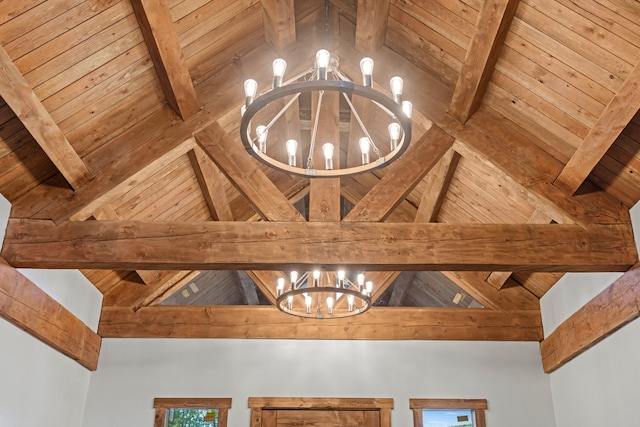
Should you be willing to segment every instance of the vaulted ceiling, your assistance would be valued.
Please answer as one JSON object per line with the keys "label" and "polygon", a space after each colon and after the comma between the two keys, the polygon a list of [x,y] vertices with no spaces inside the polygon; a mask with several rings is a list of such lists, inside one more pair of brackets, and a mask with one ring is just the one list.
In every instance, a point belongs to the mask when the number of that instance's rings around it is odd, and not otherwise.
{"label": "vaulted ceiling", "polygon": [[[628,211],[640,198],[640,3],[633,0],[386,0],[338,0],[329,2],[302,0],[24,0],[0,2],[0,191],[13,205],[1,257],[13,267],[79,268],[104,296],[99,334],[104,337],[231,337],[542,340],[539,300],[566,271],[626,271],[638,261]],[[392,75],[401,75],[414,106],[414,142],[402,158],[387,168],[339,180],[303,178],[268,169],[243,151],[239,136],[242,81],[253,76],[263,88],[270,85],[272,59],[282,55],[292,71],[307,69],[317,48],[326,46],[339,56],[342,70],[357,74],[359,57],[370,55],[376,62],[374,81],[382,89]],[[283,271],[316,265],[369,271],[375,277],[377,306],[365,315],[342,321],[291,318],[275,310],[275,278]],[[302,105],[297,116],[288,118],[294,133],[306,124]],[[341,126],[342,139],[354,138],[353,125]],[[465,296],[459,307],[449,302],[457,292]],[[210,295],[189,302],[187,296],[206,291]]]}

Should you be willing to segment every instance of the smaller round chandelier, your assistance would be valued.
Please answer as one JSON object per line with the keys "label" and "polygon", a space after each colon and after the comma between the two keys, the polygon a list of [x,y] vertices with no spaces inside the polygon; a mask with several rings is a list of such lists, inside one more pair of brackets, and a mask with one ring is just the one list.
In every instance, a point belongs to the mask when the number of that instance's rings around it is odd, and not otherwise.
{"label": "smaller round chandelier", "polygon": [[[364,57],[360,62],[362,84],[356,84],[340,70],[338,58],[322,48],[316,54],[314,66],[284,83],[286,63],[281,57],[273,62],[273,84],[271,89],[257,96],[258,83],[252,79],[244,81],[245,103],[242,108],[242,117],[240,129],[241,139],[248,152],[269,166],[282,171],[309,177],[336,177],[352,175],[382,167],[399,158],[407,149],[411,139],[411,125],[412,103],[402,99],[403,81],[400,77],[393,77],[390,81],[391,97],[373,88],[373,59]],[[349,141],[317,140],[318,128],[325,129],[329,126],[339,126],[344,117],[357,124],[358,132],[350,132]],[[291,129],[285,114],[297,100],[301,112],[301,105],[314,104],[310,109],[311,122],[306,129]],[[322,105],[325,92],[339,92],[348,108],[348,112],[336,112],[340,117],[322,117]],[[367,116],[371,119],[366,123],[354,106],[358,97],[375,106]],[[340,156],[340,152],[346,153],[357,144],[359,155]],[[292,134],[299,135],[300,140],[294,138]],[[337,154],[339,161],[333,161]],[[294,118],[294,122],[303,122]]]}
{"label": "smaller round chandelier", "polygon": [[303,317],[320,319],[348,317],[363,313],[371,307],[372,301],[373,282],[365,280],[364,272],[357,274],[353,281],[345,271],[329,272],[314,271],[300,274],[296,271],[290,272],[289,280],[281,277],[277,280],[276,289],[276,305],[278,309],[285,313]]}

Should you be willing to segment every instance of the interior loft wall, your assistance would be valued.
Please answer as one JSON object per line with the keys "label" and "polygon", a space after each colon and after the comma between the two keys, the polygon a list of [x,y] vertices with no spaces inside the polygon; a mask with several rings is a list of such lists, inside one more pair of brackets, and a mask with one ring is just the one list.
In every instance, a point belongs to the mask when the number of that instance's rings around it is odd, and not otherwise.
{"label": "interior loft wall", "polygon": [[363,341],[162,339],[104,339],[98,369],[92,374],[84,419],[84,427],[130,427],[153,426],[153,397],[232,397],[232,407],[229,414],[229,426],[234,427],[248,427],[250,418],[247,403],[249,396],[342,397],[375,397],[394,398],[393,426],[412,427],[412,415],[408,407],[410,398],[488,398],[487,425],[493,427],[551,427],[555,425],[548,377],[542,370],[538,343],[418,341]]}
{"label": "interior loft wall", "polygon": [[[32,427],[37,426],[60,427],[80,427],[91,373],[74,361],[51,348],[0,317],[0,426],[15,427]],[[101,304],[101,295],[78,271],[49,271],[25,270],[24,274],[93,329],[97,326]],[[3,241],[10,206],[7,200],[0,195],[0,242]]]}
{"label": "interior loft wall", "polygon": [[[551,374],[550,377],[557,427],[570,427],[574,426],[589,427],[637,425],[638,421],[637,409],[638,389],[640,382],[640,319],[630,323]],[[564,276],[541,300],[541,310],[546,337],[564,320],[570,316],[579,308],[611,284],[619,276],[615,274],[582,274],[572,273]],[[640,235],[640,204],[631,209],[631,213],[637,245]]]}

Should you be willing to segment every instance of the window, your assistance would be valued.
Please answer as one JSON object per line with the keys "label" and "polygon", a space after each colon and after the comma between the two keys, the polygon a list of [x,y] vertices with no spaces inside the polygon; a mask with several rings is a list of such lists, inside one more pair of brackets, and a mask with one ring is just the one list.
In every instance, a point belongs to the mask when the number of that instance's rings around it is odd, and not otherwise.
{"label": "window", "polygon": [[414,417],[414,427],[486,427],[484,410],[488,408],[486,399],[410,399],[410,407],[413,411]]}
{"label": "window", "polygon": [[231,399],[223,398],[156,398],[154,401],[154,407],[156,411],[154,427],[226,427],[228,410],[231,406]]}

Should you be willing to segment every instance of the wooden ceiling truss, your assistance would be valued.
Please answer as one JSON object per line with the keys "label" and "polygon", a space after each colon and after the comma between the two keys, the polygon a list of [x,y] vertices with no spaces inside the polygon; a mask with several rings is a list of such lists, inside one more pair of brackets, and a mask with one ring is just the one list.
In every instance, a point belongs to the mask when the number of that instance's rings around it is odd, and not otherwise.
{"label": "wooden ceiling truss", "polygon": [[[0,17],[0,137],[0,188],[13,204],[0,261],[0,315],[89,368],[95,370],[101,337],[155,337],[524,340],[542,341],[544,369],[550,372],[638,315],[637,255],[628,210],[640,197],[635,175],[640,168],[640,36],[640,27],[624,15],[640,17],[640,10],[622,3],[553,1],[555,25],[539,0],[467,0],[453,5],[434,0],[429,11],[412,1],[331,1],[331,14],[310,1],[284,0],[200,2],[160,0],[112,0],[93,8],[81,3],[78,16],[51,1],[28,4]],[[312,55],[307,48],[327,45],[340,56],[343,71],[358,76],[357,58],[369,54],[376,62],[376,82],[385,82],[400,69],[414,105],[414,143],[399,161],[380,171],[339,179],[306,179],[269,170],[246,154],[237,138],[242,79],[252,75],[262,88],[271,85],[269,63],[278,54],[286,55],[292,73],[307,68]],[[272,305],[275,301],[275,278],[285,270],[316,266],[374,270],[377,300],[390,289],[389,305],[345,321],[291,318],[270,306],[259,306],[259,291]],[[566,271],[628,271],[622,278],[543,341],[538,298]],[[105,296],[98,334],[93,333],[14,269],[19,268],[80,268]],[[238,270],[234,279],[248,306],[161,306],[162,302],[205,270]],[[418,271],[440,271],[485,308],[399,308]],[[360,131],[352,117],[320,135],[336,141]],[[297,136],[306,129],[297,103],[284,118]],[[604,319],[588,331],[581,329],[583,317]],[[376,112],[355,101],[363,117],[376,121]],[[30,50],[20,32],[28,27],[36,41]],[[340,115],[338,99],[324,105],[334,117]],[[100,38],[104,50],[81,57]],[[61,313],[55,325],[43,321],[48,312]],[[303,213],[293,205],[308,194],[309,202]],[[48,36],[67,50],[59,52],[44,42]],[[76,23],[65,33],[60,28],[65,18]],[[31,155],[30,137],[44,154]],[[95,39],[79,36],[96,27]],[[354,205],[345,215],[342,199]],[[112,92],[124,98],[113,103]],[[78,63],[66,71],[66,61]]]}

